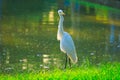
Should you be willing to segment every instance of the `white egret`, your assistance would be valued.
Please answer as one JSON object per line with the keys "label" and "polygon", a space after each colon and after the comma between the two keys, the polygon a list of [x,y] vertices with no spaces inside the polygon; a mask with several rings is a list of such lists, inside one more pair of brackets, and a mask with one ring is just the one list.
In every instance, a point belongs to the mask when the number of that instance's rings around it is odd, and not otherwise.
{"label": "white egret", "polygon": [[[60,50],[65,53],[66,53],[66,62],[65,62],[65,69],[67,64],[67,58],[69,58],[69,64],[71,66],[71,62],[75,64],[77,62],[78,58],[77,58],[76,49],[75,49],[74,43],[71,36],[70,36],[70,34],[64,31],[64,29],[63,29],[63,21],[64,21],[64,17],[63,16],[64,15],[64,12],[62,10],[58,10],[58,13],[60,18],[58,26],[57,39],[60,40]],[[70,62],[70,61],[72,61]]]}

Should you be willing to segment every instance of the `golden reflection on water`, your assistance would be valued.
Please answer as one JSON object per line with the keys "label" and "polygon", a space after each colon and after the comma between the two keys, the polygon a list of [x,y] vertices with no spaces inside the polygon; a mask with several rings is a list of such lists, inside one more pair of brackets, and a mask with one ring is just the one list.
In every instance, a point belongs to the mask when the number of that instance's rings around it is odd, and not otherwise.
{"label": "golden reflection on water", "polygon": [[[97,20],[104,23],[109,23],[109,15],[108,17],[109,13],[108,10],[100,9],[96,9],[96,20]],[[101,14],[101,12],[102,12],[102,13]]]}
{"label": "golden reflection on water", "polygon": [[50,24],[54,24],[54,11],[51,10],[49,13],[49,21],[48,19],[49,23]]}
{"label": "golden reflection on water", "polygon": [[43,55],[43,64],[46,64],[50,63],[50,59],[51,60],[49,56],[50,55],[44,54]]}
{"label": "golden reflection on water", "polygon": [[47,13],[43,13],[43,14],[42,18],[43,16],[42,24],[50,24],[54,25],[55,19],[55,14],[53,10],[51,10]]}

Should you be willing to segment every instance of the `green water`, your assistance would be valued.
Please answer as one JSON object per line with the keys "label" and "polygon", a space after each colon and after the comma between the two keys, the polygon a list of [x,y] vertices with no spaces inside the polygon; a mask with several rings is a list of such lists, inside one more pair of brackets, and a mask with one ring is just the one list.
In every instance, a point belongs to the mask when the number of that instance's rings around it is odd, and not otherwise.
{"label": "green water", "polygon": [[56,37],[57,36],[57,32],[59,17],[57,13],[57,11],[59,8],[63,9],[66,15],[65,14],[64,29],[69,33],[70,33],[74,41],[76,48],[79,60],[77,64],[77,66],[85,65],[89,64],[90,65],[98,65],[102,63],[120,61],[119,57],[120,55],[120,23],[120,13],[119,15],[120,10],[115,8],[108,7],[100,5],[96,7],[91,5],[95,5],[97,4],[92,4],[88,5],[78,2],[71,2],[62,0],[60,1],[54,1],[38,0],[26,2],[25,0],[17,1],[18,0],[12,2],[12,1],[5,0],[3,1],[2,10],[2,17],[0,20],[0,72],[5,73],[10,73],[15,71],[15,72],[40,70],[46,68],[52,69],[58,67],[56,68],[60,68],[64,67],[65,54],[63,54],[60,50],[59,46],[59,42]]}

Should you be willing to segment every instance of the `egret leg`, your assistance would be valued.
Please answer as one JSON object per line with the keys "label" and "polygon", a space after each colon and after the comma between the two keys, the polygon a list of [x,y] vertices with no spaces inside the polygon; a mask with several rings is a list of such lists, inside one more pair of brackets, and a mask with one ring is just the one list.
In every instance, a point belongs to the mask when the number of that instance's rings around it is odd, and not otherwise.
{"label": "egret leg", "polygon": [[67,62],[67,53],[66,56],[65,67],[64,67],[66,70]]}
{"label": "egret leg", "polygon": [[71,61],[69,57],[69,65],[71,69]]}

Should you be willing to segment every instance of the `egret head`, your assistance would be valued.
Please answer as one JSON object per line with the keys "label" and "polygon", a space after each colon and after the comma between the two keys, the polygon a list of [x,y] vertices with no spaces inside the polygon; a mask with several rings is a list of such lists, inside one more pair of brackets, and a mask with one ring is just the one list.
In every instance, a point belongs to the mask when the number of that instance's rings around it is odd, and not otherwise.
{"label": "egret head", "polygon": [[58,10],[58,14],[61,15],[65,15],[63,11],[62,10]]}

